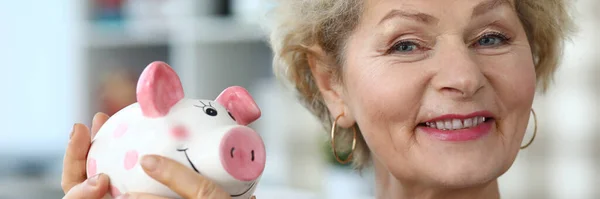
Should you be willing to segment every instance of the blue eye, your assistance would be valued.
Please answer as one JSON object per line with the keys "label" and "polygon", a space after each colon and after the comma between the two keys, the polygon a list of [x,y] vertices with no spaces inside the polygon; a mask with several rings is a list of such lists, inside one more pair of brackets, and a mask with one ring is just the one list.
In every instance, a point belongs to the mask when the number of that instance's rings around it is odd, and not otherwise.
{"label": "blue eye", "polygon": [[416,51],[421,50],[422,47],[417,43],[412,41],[401,41],[396,44],[390,49],[392,52],[407,53],[411,53]]}
{"label": "blue eye", "polygon": [[500,38],[494,37],[484,37],[479,40],[479,45],[486,46],[490,46],[495,45],[501,43]]}
{"label": "blue eye", "polygon": [[505,36],[501,34],[497,33],[492,33],[483,36],[477,41],[477,45],[481,46],[490,47],[501,45],[507,43],[509,39]]}
{"label": "blue eye", "polygon": [[415,43],[411,42],[401,42],[394,47],[394,48],[396,51],[403,52],[410,52],[415,50],[419,48],[418,47]]}

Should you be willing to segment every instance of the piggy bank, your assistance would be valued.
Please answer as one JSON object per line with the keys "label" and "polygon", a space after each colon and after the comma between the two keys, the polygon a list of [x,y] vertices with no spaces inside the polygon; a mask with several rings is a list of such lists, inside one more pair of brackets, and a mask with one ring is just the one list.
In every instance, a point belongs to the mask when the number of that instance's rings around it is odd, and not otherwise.
{"label": "piggy bank", "polygon": [[101,128],[93,139],[87,159],[87,177],[102,173],[109,175],[111,187],[109,193],[103,198],[114,198],[126,192],[137,192],[148,193],[170,198],[182,198],[180,196],[146,174],[139,163],[141,157],[148,154],[162,155],[179,162],[219,185],[234,198],[251,198],[256,188],[265,166],[266,157],[264,144],[259,134],[247,126],[260,117],[261,113],[253,99],[244,88],[237,86],[227,88],[214,100],[185,98],[180,79],[174,70],[166,63],[157,61],[150,64],[144,69],[137,83],[136,92],[137,101],[114,114]]}

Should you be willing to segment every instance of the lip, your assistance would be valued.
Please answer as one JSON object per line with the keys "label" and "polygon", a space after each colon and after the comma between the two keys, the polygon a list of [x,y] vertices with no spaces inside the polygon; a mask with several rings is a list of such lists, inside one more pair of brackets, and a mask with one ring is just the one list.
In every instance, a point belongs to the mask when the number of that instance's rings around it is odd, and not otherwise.
{"label": "lip", "polygon": [[465,129],[453,130],[442,130],[434,128],[422,126],[418,127],[429,135],[436,139],[443,141],[466,141],[475,140],[480,138],[490,133],[492,127],[496,120],[490,120],[492,121],[487,121],[474,127],[469,128]]}
{"label": "lip", "polygon": [[486,119],[489,118],[494,118],[494,116],[491,112],[487,111],[477,111],[479,112],[474,112],[466,115],[456,114],[448,114],[433,118],[423,122],[423,123],[428,122],[433,122],[442,120],[455,119],[462,119],[460,120],[476,117],[485,117]]}
{"label": "lip", "polygon": [[453,130],[441,130],[436,128],[432,128],[427,126],[420,126],[416,129],[420,129],[435,139],[442,141],[451,141],[455,142],[462,141],[467,141],[476,140],[490,133],[491,130],[496,121],[493,114],[488,111],[479,111],[469,114],[465,115],[457,114],[449,114],[436,117],[426,121],[427,122],[433,122],[446,120],[459,119],[461,120],[476,117],[482,117],[486,118],[485,122],[473,127],[463,129]]}

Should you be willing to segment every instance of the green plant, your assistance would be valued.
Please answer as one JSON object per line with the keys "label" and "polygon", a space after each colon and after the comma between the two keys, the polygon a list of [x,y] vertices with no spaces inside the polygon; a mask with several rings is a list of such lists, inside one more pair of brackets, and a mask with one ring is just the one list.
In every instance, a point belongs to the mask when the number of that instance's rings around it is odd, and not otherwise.
{"label": "green plant", "polygon": [[[321,142],[323,143],[322,148],[323,148],[324,156],[329,164],[339,167],[347,168],[351,167],[351,163],[346,164],[342,164],[337,161],[334,155],[332,147],[332,146],[329,140],[325,142]],[[338,150],[337,153],[339,158],[343,160],[346,160],[350,154],[350,150],[346,150],[342,151]]]}

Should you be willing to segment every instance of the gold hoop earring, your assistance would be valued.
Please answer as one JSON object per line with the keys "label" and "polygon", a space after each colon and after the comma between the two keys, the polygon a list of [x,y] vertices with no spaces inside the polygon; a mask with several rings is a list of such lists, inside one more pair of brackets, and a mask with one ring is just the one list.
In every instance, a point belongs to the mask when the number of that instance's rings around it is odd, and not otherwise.
{"label": "gold hoop earring", "polygon": [[534,123],[534,132],[532,137],[529,142],[525,145],[520,147],[520,149],[524,149],[531,145],[533,142],[536,136],[537,132],[537,119],[535,111],[532,109],[531,108],[532,115],[533,113]]}
{"label": "gold hoop earring", "polygon": [[340,159],[337,153],[335,145],[335,135],[337,122],[340,117],[344,115],[343,114],[339,114],[341,115],[337,116],[332,125],[331,134],[331,142],[333,154],[337,161],[342,164],[346,164],[352,160],[354,151],[356,146],[356,138],[357,134],[356,129],[357,128],[353,127],[353,138],[351,151],[347,158],[347,159],[344,160]]}

